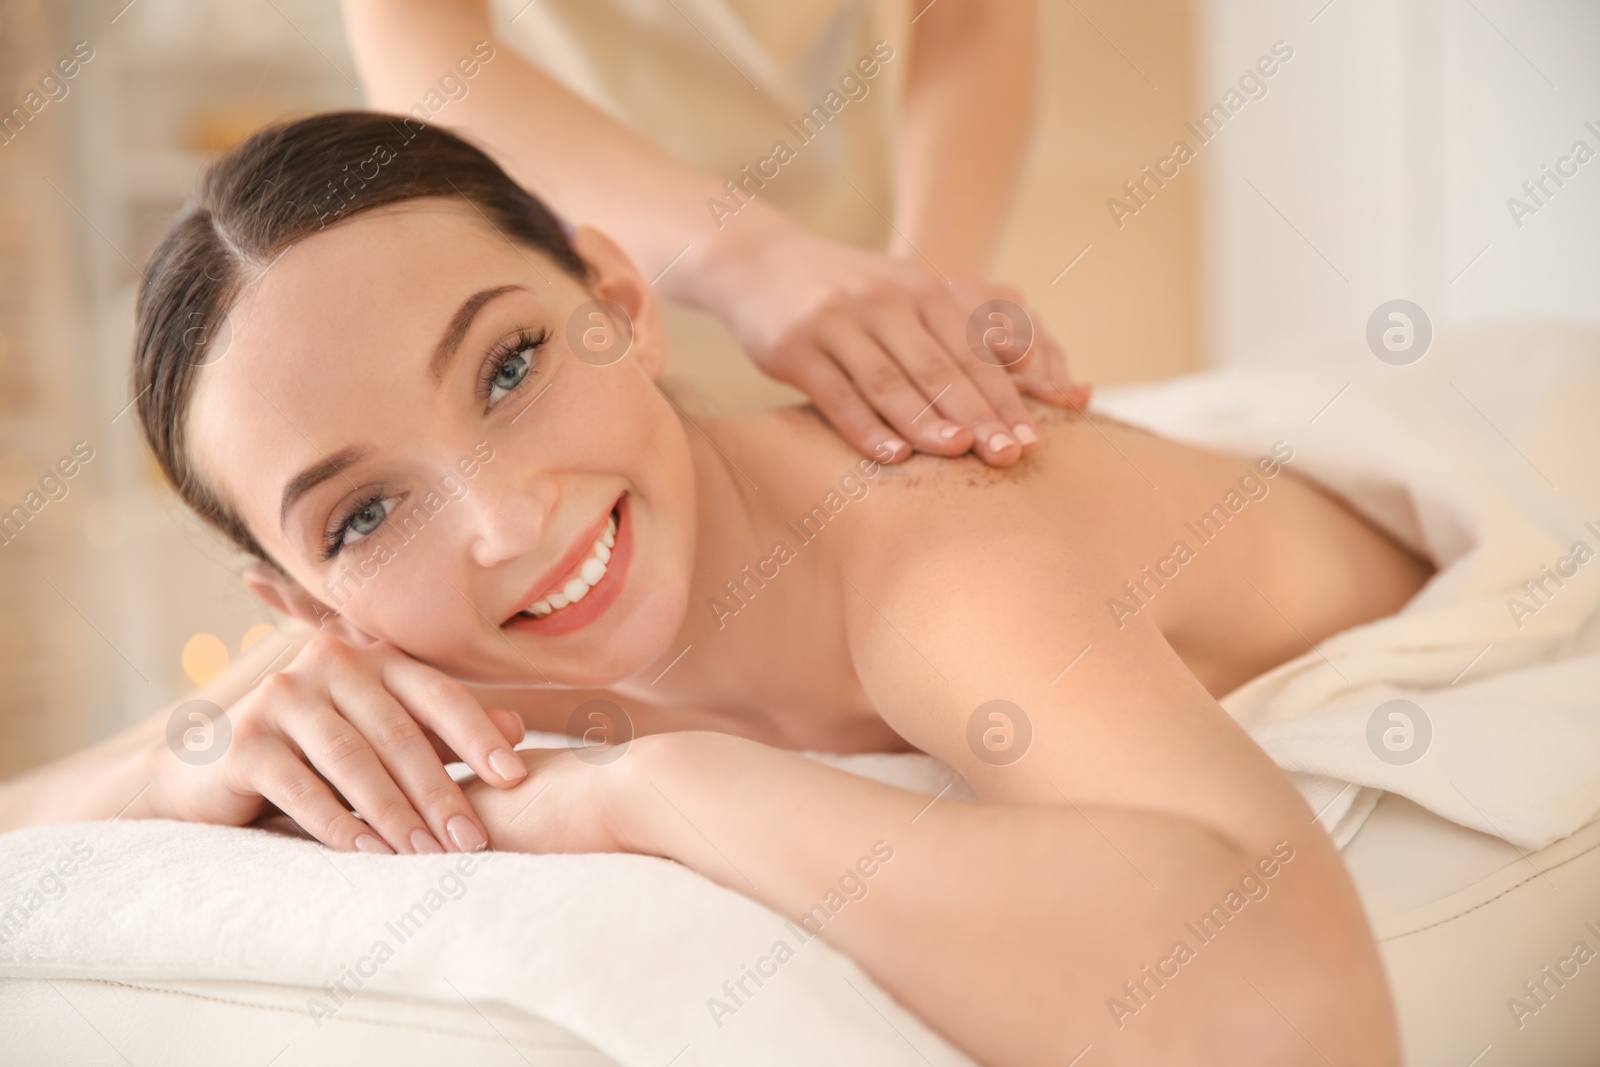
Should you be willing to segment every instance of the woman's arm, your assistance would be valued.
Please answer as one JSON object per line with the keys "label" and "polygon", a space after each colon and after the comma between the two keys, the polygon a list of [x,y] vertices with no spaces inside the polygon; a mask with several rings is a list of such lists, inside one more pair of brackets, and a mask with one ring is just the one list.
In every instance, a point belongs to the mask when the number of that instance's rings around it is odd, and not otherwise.
{"label": "woman's arm", "polygon": [[[31,825],[120,818],[172,818],[228,825],[247,825],[275,805],[313,837],[333,847],[381,852],[471,851],[483,847],[487,836],[472,806],[444,769],[444,761],[462,759],[502,789],[526,772],[511,750],[525,729],[517,711],[483,707],[472,692],[387,645],[348,646],[329,633],[290,623],[259,641],[216,679],[181,701],[99,744],[0,784],[0,832]],[[555,703],[547,694],[523,701],[536,708]]]}
{"label": "woman's arm", "polygon": [[[1371,937],[1349,914],[1339,862],[1309,819],[1253,851],[1181,816],[1124,807],[956,804],[881,785],[751,741],[722,734],[680,733],[642,737],[612,765],[586,766],[568,753],[524,753],[533,772],[522,785],[500,792],[478,784],[467,788],[498,849],[535,852],[629,851],[666,856],[762,903],[850,956],[901,1002],[981,1063],[1062,1065],[1092,1045],[1098,1063],[1221,1062],[1272,1065],[1316,1062],[1397,1063],[1381,971],[1367,965]],[[1218,930],[1207,943],[1193,931]]]}
{"label": "woman's arm", "polygon": [[896,230],[890,253],[908,258],[927,257],[943,274],[985,277],[1013,199],[1021,165],[1031,138],[1035,112],[1038,21],[1035,0],[925,0],[919,2],[896,153]]}
{"label": "woman's arm", "polygon": [[471,795],[497,844],[534,851],[621,848],[671,857],[797,921],[813,915],[822,936],[862,965],[894,996],[982,1063],[1066,1063],[1092,1044],[1094,1062],[1397,1063],[1397,1036],[1383,970],[1364,914],[1340,858],[1290,783],[1190,674],[1159,632],[1142,618],[1111,626],[1103,601],[1118,585],[1060,528],[1043,539],[996,517],[1013,513],[1004,487],[991,486],[991,510],[983,516],[945,496],[926,495],[927,510],[911,515],[884,496],[882,522],[919,531],[916,541],[859,535],[884,549],[849,557],[850,635],[861,680],[879,711],[908,740],[960,770],[983,801],[972,807],[908,794],[740,739],[690,733],[641,739],[610,768],[585,768],[569,756],[550,757],[524,784],[501,794]]}
{"label": "woman's arm", "polygon": [[[0,833],[27,826],[110,819],[153,816],[149,788],[156,778],[158,758],[168,754],[165,745],[166,729],[174,704],[99,743],[0,783]],[[313,632],[277,629],[256,643],[215,679],[184,699],[204,700],[224,709],[236,702],[265,671],[287,664]]]}

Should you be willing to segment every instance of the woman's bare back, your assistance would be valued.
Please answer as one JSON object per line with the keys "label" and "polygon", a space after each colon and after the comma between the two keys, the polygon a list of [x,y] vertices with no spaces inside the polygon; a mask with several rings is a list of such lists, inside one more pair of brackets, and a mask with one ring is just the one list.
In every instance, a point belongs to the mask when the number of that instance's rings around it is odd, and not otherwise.
{"label": "woman's bare back", "polygon": [[[1424,585],[1434,569],[1296,470],[1293,449],[1286,441],[1259,456],[1230,456],[1193,447],[1094,414],[1080,415],[1035,407],[1043,438],[1039,448],[1011,469],[992,469],[970,458],[955,461],[916,457],[901,465],[880,468],[872,491],[882,496],[935,494],[946,508],[972,512],[998,530],[1029,524],[1059,530],[1075,566],[1091,556],[1097,588],[1107,618],[1118,624],[1147,613],[1201,682],[1218,697],[1341,631],[1394,614]],[[853,456],[812,413],[797,410],[760,417],[775,430],[773,445],[787,441],[815,451],[814,470],[848,469]],[[879,531],[892,530],[895,519],[880,515]]]}

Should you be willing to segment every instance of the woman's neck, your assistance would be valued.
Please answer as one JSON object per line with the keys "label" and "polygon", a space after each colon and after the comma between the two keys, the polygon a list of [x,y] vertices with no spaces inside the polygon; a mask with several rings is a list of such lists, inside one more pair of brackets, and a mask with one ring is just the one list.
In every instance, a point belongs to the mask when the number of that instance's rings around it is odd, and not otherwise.
{"label": "woman's neck", "polygon": [[[690,704],[726,709],[730,715],[769,714],[774,722],[789,721],[794,704],[846,700],[858,691],[844,636],[836,570],[844,535],[845,516],[819,507],[838,480],[827,475],[829,461],[860,479],[859,460],[828,431],[801,413],[767,413],[749,418],[684,420],[693,464],[696,506],[695,556],[685,619],[673,641],[648,669],[617,688],[619,694],[654,704]],[[810,447],[831,438],[836,447]]]}

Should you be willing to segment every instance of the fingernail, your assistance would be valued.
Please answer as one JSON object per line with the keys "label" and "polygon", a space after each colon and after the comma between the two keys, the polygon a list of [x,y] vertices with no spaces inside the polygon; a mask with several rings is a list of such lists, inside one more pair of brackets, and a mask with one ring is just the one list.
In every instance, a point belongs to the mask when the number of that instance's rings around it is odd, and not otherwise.
{"label": "fingernail", "polygon": [[415,854],[439,854],[445,852],[435,838],[424,829],[418,828],[411,833],[409,840]]}
{"label": "fingernail", "polygon": [[879,444],[878,451],[880,455],[886,450],[890,459],[897,457],[904,450],[908,450],[910,446],[899,438],[890,437]]}
{"label": "fingernail", "polygon": [[446,827],[448,834],[458,849],[464,852],[475,852],[484,849],[487,843],[481,833],[466,816],[457,815],[448,820]]}
{"label": "fingernail", "polygon": [[499,776],[508,781],[515,781],[525,777],[527,773],[526,765],[511,750],[504,748],[497,748],[488,754],[487,761],[490,766]]}
{"label": "fingernail", "polygon": [[374,854],[393,854],[393,850],[375,836],[368,834],[359,834],[354,842],[356,848],[362,852]]}
{"label": "fingernail", "polygon": [[1015,424],[1012,429],[1016,439],[1026,446],[1038,443],[1039,437],[1032,427],[1025,423]]}
{"label": "fingernail", "polygon": [[1016,447],[1016,442],[1010,435],[1003,432],[996,432],[988,441],[988,445],[991,451],[999,452],[1011,447]]}
{"label": "fingernail", "polygon": [[938,436],[946,441],[951,440],[958,436],[962,431],[963,427],[953,424],[947,424],[938,431]]}

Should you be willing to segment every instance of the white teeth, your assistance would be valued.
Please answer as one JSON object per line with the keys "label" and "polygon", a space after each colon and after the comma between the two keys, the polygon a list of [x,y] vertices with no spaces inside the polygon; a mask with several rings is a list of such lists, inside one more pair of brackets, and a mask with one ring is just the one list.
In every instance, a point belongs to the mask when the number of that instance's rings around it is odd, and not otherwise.
{"label": "white teeth", "polygon": [[543,618],[555,611],[582,600],[593,586],[597,585],[605,576],[615,543],[617,528],[617,518],[613,515],[608,518],[606,530],[594,543],[590,557],[580,565],[577,576],[569,580],[559,592],[554,593],[530,606],[523,614],[536,618]]}

